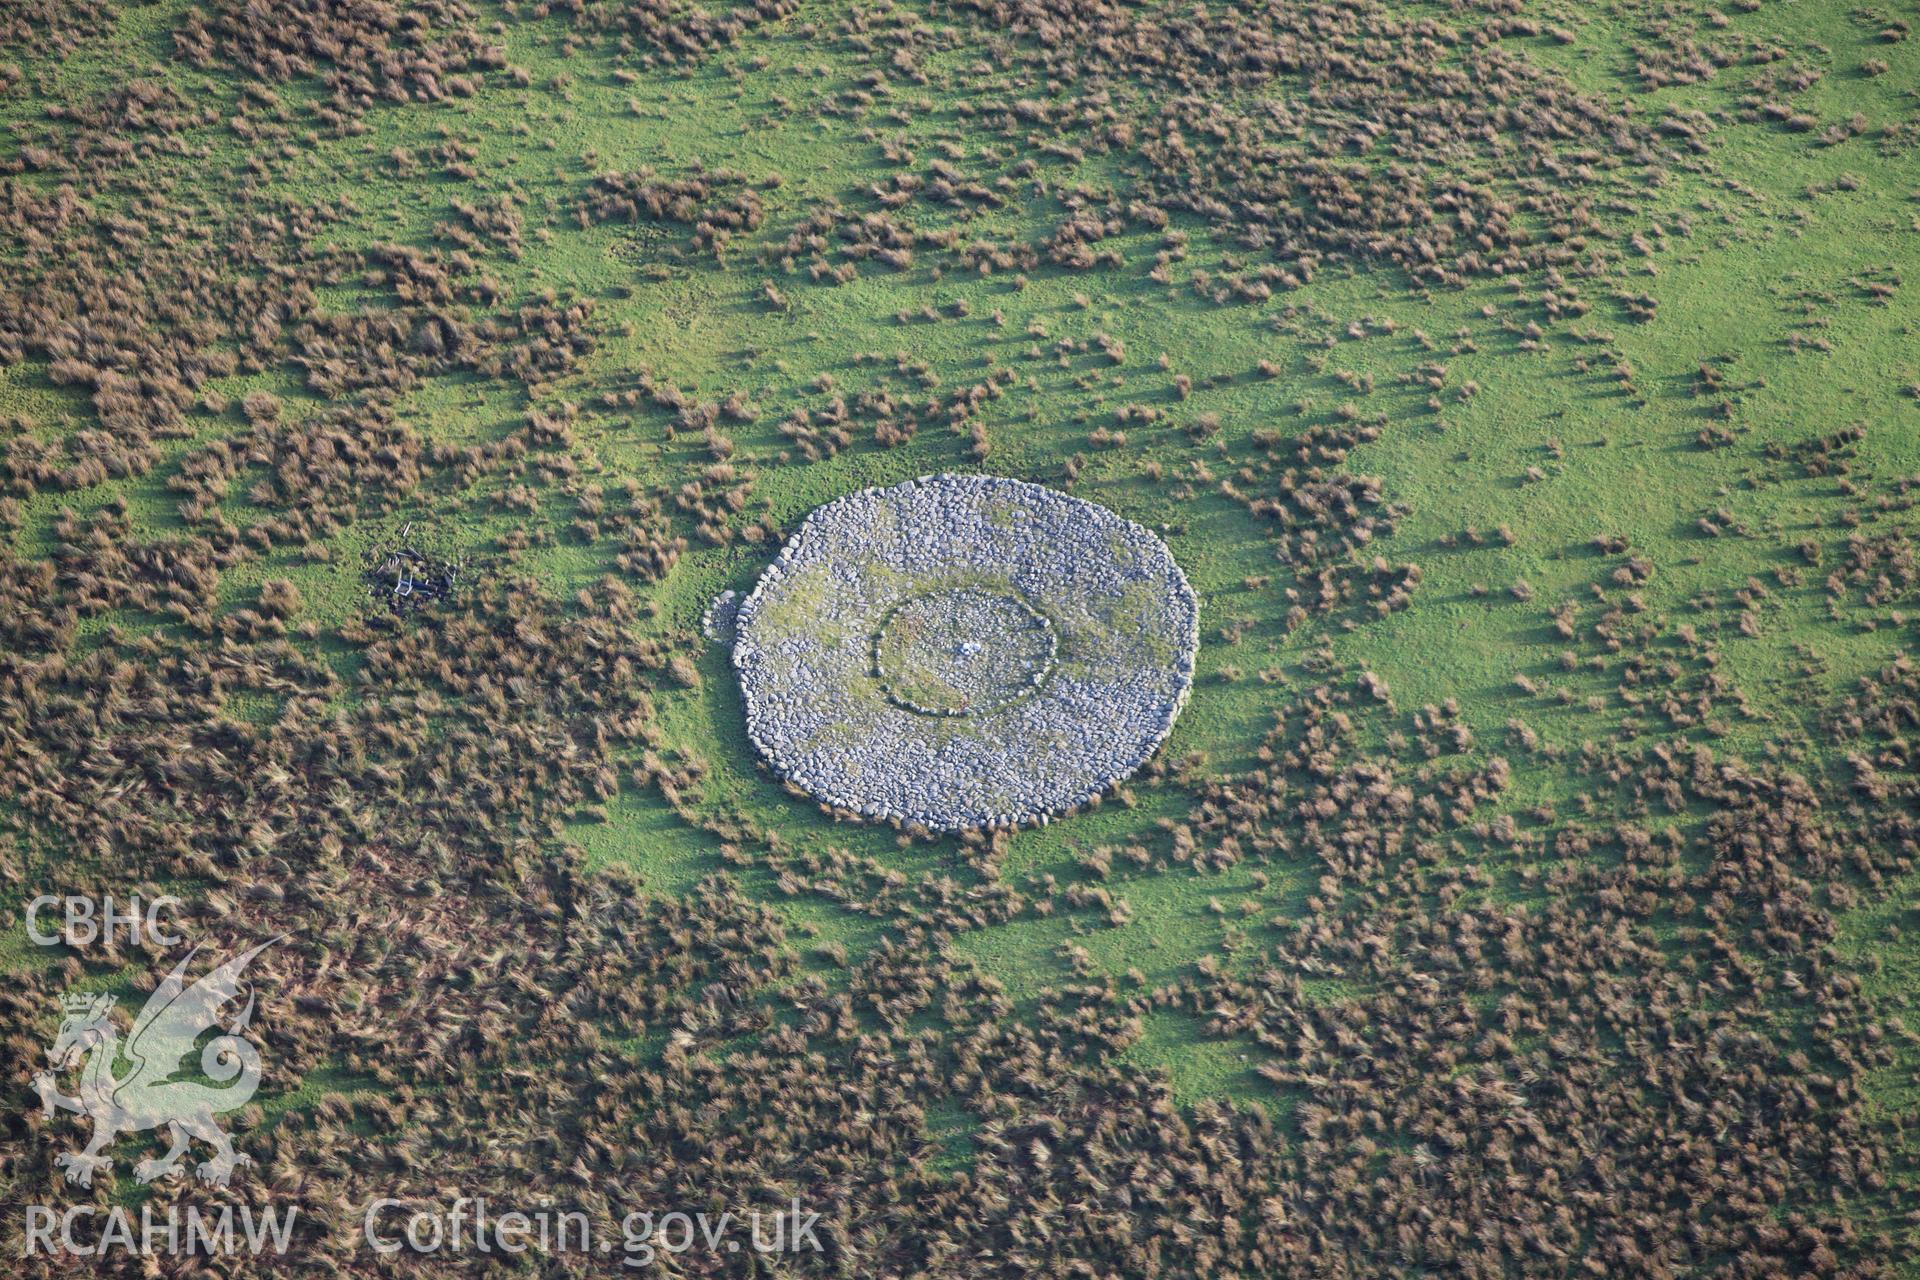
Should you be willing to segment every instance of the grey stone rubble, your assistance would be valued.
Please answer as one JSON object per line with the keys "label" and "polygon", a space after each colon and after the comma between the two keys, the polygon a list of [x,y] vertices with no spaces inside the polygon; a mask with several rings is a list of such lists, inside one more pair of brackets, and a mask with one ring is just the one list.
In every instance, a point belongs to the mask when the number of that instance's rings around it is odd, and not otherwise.
{"label": "grey stone rubble", "polygon": [[710,602],[701,619],[701,629],[709,640],[730,647],[734,642],[740,599],[736,591],[728,589],[722,591]]}
{"label": "grey stone rubble", "polygon": [[841,497],[810,514],[737,609],[731,658],[741,681],[749,736],[774,771],[827,805],[871,819],[948,831],[1044,823],[1092,800],[1134,772],[1163,743],[1190,690],[1198,641],[1198,601],[1167,548],[1154,534],[1102,507],[1038,485],[998,477],[939,475]]}

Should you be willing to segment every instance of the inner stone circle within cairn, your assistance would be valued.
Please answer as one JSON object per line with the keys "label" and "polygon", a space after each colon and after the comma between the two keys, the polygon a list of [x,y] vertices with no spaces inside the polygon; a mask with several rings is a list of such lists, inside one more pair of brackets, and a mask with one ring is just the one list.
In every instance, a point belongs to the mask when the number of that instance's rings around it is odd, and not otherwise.
{"label": "inner stone circle within cairn", "polygon": [[964,716],[988,713],[1037,688],[1052,669],[1059,639],[1052,623],[1006,584],[971,584],[941,587],[906,599],[890,609],[875,638],[874,670],[891,700],[905,709],[932,715]]}

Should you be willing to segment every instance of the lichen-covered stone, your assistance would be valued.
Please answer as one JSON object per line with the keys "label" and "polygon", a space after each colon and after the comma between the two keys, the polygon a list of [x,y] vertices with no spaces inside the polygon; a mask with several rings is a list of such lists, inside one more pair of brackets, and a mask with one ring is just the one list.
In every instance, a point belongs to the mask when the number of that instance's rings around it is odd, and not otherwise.
{"label": "lichen-covered stone", "polygon": [[738,609],[732,655],[745,700],[749,735],[774,770],[825,803],[874,819],[953,830],[1041,822],[1088,801],[1137,769],[1163,742],[1190,688],[1198,636],[1197,600],[1165,545],[1147,530],[1095,504],[1036,485],[1002,478],[940,475],[840,498],[812,512]]}

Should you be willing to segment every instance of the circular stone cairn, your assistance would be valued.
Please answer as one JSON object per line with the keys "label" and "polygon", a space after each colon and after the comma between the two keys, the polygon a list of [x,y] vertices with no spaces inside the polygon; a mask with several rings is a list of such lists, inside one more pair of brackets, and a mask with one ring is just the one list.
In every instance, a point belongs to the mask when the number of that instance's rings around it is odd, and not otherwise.
{"label": "circular stone cairn", "polygon": [[1160,538],[1102,507],[1038,485],[997,477],[938,475],[840,498],[812,511],[736,611],[732,656],[745,699],[748,735],[775,771],[824,803],[872,819],[950,831],[1045,822],[1088,801],[1134,772],[1165,740],[1191,686],[1198,635],[1197,599]]}

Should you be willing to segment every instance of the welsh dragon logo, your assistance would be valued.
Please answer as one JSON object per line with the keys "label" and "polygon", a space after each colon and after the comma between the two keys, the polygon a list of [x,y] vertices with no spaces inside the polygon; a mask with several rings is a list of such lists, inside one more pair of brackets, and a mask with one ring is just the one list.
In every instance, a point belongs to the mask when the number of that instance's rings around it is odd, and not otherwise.
{"label": "welsh dragon logo", "polygon": [[[32,1083],[47,1116],[62,1108],[92,1119],[94,1132],[83,1151],[61,1153],[55,1160],[69,1181],[86,1188],[112,1161],[103,1153],[119,1135],[167,1127],[172,1145],[162,1157],[138,1161],[133,1171],[138,1182],[148,1183],[172,1170],[196,1139],[213,1148],[214,1155],[196,1167],[199,1179],[216,1186],[227,1186],[233,1170],[250,1158],[236,1153],[214,1115],[241,1108],[253,1097],[262,1075],[258,1047],[244,1038],[255,1004],[250,990],[245,1007],[221,1029],[222,1011],[240,995],[242,971],[273,939],[236,956],[189,985],[184,974],[200,948],[192,948],[151,995],[123,1045],[111,1018],[115,999],[104,993],[68,993],[62,997],[64,1019],[47,1057],[53,1069],[38,1074]],[[223,1029],[199,1053],[200,1071],[216,1085],[176,1076],[202,1034]],[[79,1069],[76,1095],[60,1093],[54,1073]],[[113,1068],[120,1059],[130,1064],[129,1073],[116,1078]]]}

